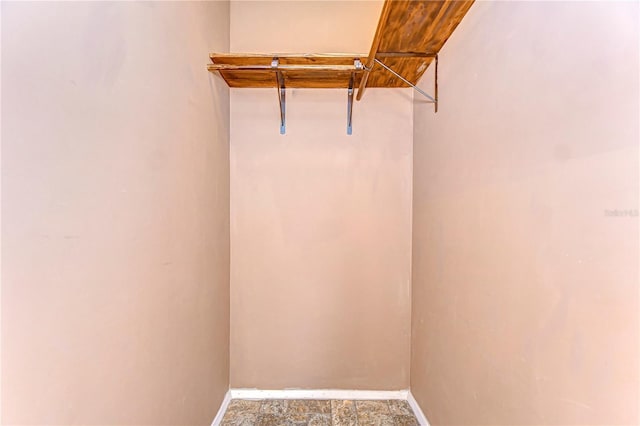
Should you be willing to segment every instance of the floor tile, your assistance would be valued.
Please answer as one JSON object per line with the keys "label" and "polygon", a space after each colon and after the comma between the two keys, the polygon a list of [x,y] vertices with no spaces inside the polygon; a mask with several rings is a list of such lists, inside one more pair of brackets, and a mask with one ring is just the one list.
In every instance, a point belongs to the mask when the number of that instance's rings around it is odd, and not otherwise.
{"label": "floor tile", "polygon": [[357,417],[357,424],[360,426],[395,426],[394,419],[390,414],[386,414],[366,411],[359,411]]}
{"label": "floor tile", "polygon": [[332,426],[353,426],[357,425],[357,421],[356,408],[354,401],[348,400],[331,400],[332,416]]}
{"label": "floor tile", "polygon": [[264,400],[259,411],[263,414],[274,414],[283,415],[287,412],[288,402],[290,401],[284,400]]}
{"label": "floor tile", "polygon": [[230,415],[226,413],[221,423],[221,426],[255,426],[257,419],[257,414],[253,413],[249,413]]}
{"label": "floor tile", "polygon": [[395,423],[396,426],[419,426],[416,418],[412,415],[396,415],[398,416],[393,416]]}
{"label": "floor tile", "polygon": [[332,426],[331,416],[330,414],[312,413],[288,413],[286,417],[289,426]]}
{"label": "floor tile", "polygon": [[289,426],[287,419],[285,415],[271,414],[260,414],[257,419],[255,426]]}
{"label": "floor tile", "polygon": [[371,426],[394,426],[394,420],[391,415],[388,403],[385,399],[381,401],[356,401],[356,408],[358,425]]}
{"label": "floor tile", "polygon": [[359,415],[360,412],[367,413],[372,413],[389,415],[391,414],[387,400],[365,401],[356,401],[356,409]]}
{"label": "floor tile", "polygon": [[307,413],[314,413],[331,414],[331,400],[290,400],[289,405],[288,412]]}
{"label": "floor tile", "polygon": [[410,406],[406,400],[389,400],[388,403],[391,414],[395,416],[400,415],[413,416],[414,414]]}
{"label": "floor tile", "polygon": [[292,412],[288,411],[286,415],[288,421],[290,426],[306,426],[308,423],[311,415],[307,413],[297,412]]}
{"label": "floor tile", "polygon": [[[322,414],[314,413],[309,415],[307,426],[332,426],[331,414]],[[326,401],[329,402],[331,401]]]}
{"label": "floor tile", "polygon": [[232,413],[235,414],[241,414],[258,413],[262,404],[262,400],[245,400],[234,399],[230,403],[227,409],[226,414]]}

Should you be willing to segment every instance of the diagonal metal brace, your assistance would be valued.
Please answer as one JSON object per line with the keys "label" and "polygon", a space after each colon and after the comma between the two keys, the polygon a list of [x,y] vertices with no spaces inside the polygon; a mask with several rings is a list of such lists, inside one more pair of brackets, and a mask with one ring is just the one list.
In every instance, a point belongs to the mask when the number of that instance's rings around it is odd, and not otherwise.
{"label": "diagonal metal brace", "polygon": [[435,113],[438,109],[438,61],[438,57],[439,56],[435,55],[435,97],[433,97],[395,71],[378,59],[374,59],[376,63],[377,63],[385,69],[401,80],[405,83],[413,88],[429,100],[429,103],[433,103],[435,106]]}
{"label": "diagonal metal brace", "polygon": [[350,78],[348,90],[347,116],[347,135],[352,135],[352,117],[353,103],[354,87],[354,83],[355,77],[353,72]]}
{"label": "diagonal metal brace", "polygon": [[286,100],[285,96],[286,92],[284,78],[281,71],[277,70],[279,63],[278,58],[274,58],[271,63],[271,67],[276,70],[276,81],[278,93],[278,97],[280,109],[280,117],[281,121],[280,128],[280,134],[284,135],[286,130]]}

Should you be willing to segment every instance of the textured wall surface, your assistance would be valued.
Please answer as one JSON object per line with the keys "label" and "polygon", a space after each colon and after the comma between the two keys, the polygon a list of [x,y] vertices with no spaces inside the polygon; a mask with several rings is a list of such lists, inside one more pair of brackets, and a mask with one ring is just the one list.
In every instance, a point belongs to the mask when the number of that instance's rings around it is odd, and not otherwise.
{"label": "textured wall surface", "polygon": [[228,89],[205,70],[207,51],[228,49],[229,2],[119,3],[102,2],[2,3],[2,424],[210,424],[228,387],[229,249]]}
{"label": "textured wall surface", "polygon": [[[346,136],[346,90],[289,90],[287,94],[287,135],[280,135],[277,95],[275,90],[231,90],[231,387],[286,388],[406,389],[409,383],[410,297],[410,249],[412,104],[409,90],[370,90],[354,108],[354,135]],[[231,50],[255,52],[368,52],[381,7],[381,2],[231,2]]]}
{"label": "textured wall surface", "polygon": [[[415,102],[413,238],[413,308],[411,389],[432,424],[638,424],[638,216],[613,216],[614,212],[638,209],[639,71],[638,2],[476,2],[442,51],[439,71],[440,111],[433,115],[431,106]],[[430,89],[432,81],[428,75],[423,81],[424,89]]]}

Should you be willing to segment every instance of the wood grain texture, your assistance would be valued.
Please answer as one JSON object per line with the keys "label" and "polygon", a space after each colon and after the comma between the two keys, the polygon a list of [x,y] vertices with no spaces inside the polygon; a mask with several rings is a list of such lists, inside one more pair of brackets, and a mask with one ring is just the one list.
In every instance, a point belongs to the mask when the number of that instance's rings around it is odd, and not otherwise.
{"label": "wood grain texture", "polygon": [[[212,53],[210,57],[212,64],[207,68],[213,72],[218,72],[230,87],[259,88],[276,87],[275,70],[270,69],[273,58],[278,57],[286,88],[348,88],[352,72],[355,77],[355,85],[359,88],[356,99],[360,100],[366,87],[410,87],[405,83],[375,62],[375,58],[381,60],[389,67],[416,85],[427,68],[473,4],[473,0],[453,0],[433,1],[411,0],[386,0],[384,4],[369,55],[357,54],[228,54]],[[354,59],[360,59],[366,69],[354,69]],[[414,52],[416,56],[402,56],[398,53]]]}
{"label": "wood grain texture", "polygon": [[[357,54],[222,54],[214,53],[210,55],[212,63],[207,68],[211,71],[217,71],[230,87],[245,88],[268,88],[277,86],[276,81],[275,70],[270,69],[273,58],[278,58],[286,88],[348,88],[351,74],[355,73],[355,85],[359,84],[363,70],[356,70],[354,66],[354,60],[366,56]],[[234,67],[248,67],[248,69],[234,69]],[[262,67],[266,69],[255,69]]]}
{"label": "wood grain texture", "polygon": [[[418,82],[432,61],[433,57],[383,57],[382,52],[419,52],[437,54],[451,35],[473,3],[473,0],[417,1],[395,0],[386,0],[377,33],[372,46],[372,51],[367,61],[367,67],[372,63],[372,68],[365,86],[361,87],[358,94],[358,100],[362,97],[365,87],[409,87],[405,83],[383,68],[378,64],[372,62],[376,58],[382,60],[385,64],[414,84]],[[377,47],[374,54],[373,47]]]}

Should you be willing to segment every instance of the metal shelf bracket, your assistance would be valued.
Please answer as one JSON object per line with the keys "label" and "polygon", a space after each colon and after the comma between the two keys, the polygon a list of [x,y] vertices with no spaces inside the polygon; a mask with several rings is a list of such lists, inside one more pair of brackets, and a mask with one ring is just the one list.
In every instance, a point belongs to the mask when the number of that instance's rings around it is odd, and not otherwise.
{"label": "metal shelf bracket", "polygon": [[[279,68],[279,58],[273,57],[271,64],[271,69],[275,71],[276,83],[280,112],[280,134],[284,135],[286,132],[286,91],[285,82],[283,74]],[[356,75],[354,70],[350,76],[348,89],[347,110],[347,135],[352,135],[352,126],[354,91],[355,79]],[[359,59],[354,59],[354,69],[359,70],[363,69],[363,65]]]}
{"label": "metal shelf bracket", "polygon": [[278,58],[274,58],[271,63],[271,67],[276,70],[276,80],[277,84],[278,96],[280,111],[280,134],[284,135],[286,131],[286,90],[283,76],[281,71],[277,70],[279,65],[279,61]]}
{"label": "metal shelf bracket", "polygon": [[353,72],[350,78],[348,90],[347,114],[347,135],[352,135],[352,117],[353,103],[354,87],[354,83],[355,77]]}
{"label": "metal shelf bracket", "polygon": [[[438,110],[438,56],[436,53],[434,56],[430,55],[428,56],[434,57],[435,62],[434,65],[435,66],[434,73],[434,95],[433,97],[398,73],[378,59],[376,58],[373,60],[377,63],[392,74],[410,86],[414,89],[419,93],[428,99],[427,103],[434,103],[435,112],[439,111]],[[429,54],[425,54],[426,57]]]}

